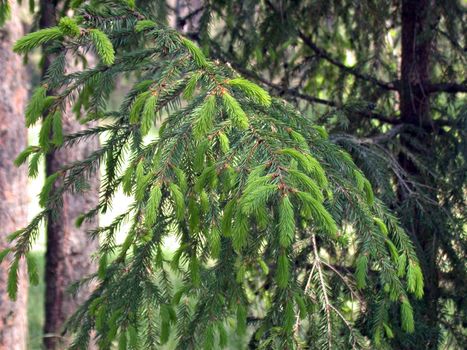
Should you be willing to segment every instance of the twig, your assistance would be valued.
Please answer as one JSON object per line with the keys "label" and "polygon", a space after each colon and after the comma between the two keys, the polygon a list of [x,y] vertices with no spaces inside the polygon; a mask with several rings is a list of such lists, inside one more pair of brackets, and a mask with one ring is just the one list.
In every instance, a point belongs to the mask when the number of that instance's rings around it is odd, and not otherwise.
{"label": "twig", "polygon": [[331,335],[332,331],[331,322],[331,308],[325,285],[324,278],[321,266],[321,260],[319,257],[317,248],[316,239],[314,234],[312,234],[312,238],[313,252],[314,252],[316,265],[318,272],[320,283],[325,303],[325,309],[327,321],[327,327],[328,343],[330,350],[332,347],[332,340]]}
{"label": "twig", "polygon": [[[307,295],[311,284],[312,276],[314,272],[315,268],[315,262],[312,266],[312,268],[308,276],[307,282],[305,286],[304,293],[304,295]],[[300,316],[299,312],[296,316],[296,319],[294,327],[294,333],[296,339],[297,337],[297,340],[299,335],[298,333],[300,329]]]}

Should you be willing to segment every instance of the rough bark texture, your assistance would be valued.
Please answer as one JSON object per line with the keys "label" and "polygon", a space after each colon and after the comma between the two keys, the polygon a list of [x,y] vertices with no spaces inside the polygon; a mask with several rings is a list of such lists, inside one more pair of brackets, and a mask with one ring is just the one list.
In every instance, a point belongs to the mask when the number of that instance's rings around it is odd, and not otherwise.
{"label": "rough bark texture", "polygon": [[[18,154],[26,147],[27,133],[24,124],[24,111],[27,95],[26,73],[21,58],[12,52],[11,48],[13,44],[24,33],[19,18],[14,16],[4,27],[0,29],[0,165],[0,251],[7,246],[6,236],[27,224],[27,195],[25,190],[27,185],[26,167],[16,168],[12,163]],[[11,301],[8,297],[6,290],[8,270],[10,263],[7,258],[0,266],[0,350],[25,350],[27,346],[27,283],[24,264],[21,264],[19,275],[18,297],[16,301]]]}
{"label": "rough bark texture", "polygon": [[[66,320],[86,298],[90,292],[89,288],[83,289],[74,297],[66,291],[70,284],[95,271],[95,265],[91,256],[98,249],[98,241],[90,241],[87,231],[95,227],[97,222],[85,222],[79,229],[75,225],[76,218],[81,214],[95,207],[98,203],[99,176],[97,175],[89,179],[89,189],[84,195],[68,194],[64,195],[62,208],[49,218],[47,229],[47,245],[45,269],[46,288],[44,336],[44,345],[46,349],[53,350],[63,349],[69,341],[63,334],[63,327]],[[99,143],[98,139],[92,139],[87,141],[51,154],[46,157],[46,171],[47,177],[71,162],[84,159],[98,147]],[[40,24],[41,28],[49,27],[56,24],[57,2],[41,0],[41,15]],[[63,134],[73,133],[84,128],[76,120],[70,108],[63,115]],[[44,72],[46,71],[53,57],[46,57],[44,61]],[[73,58],[69,57],[67,71],[73,70]]]}
{"label": "rough bark texture", "polygon": [[[96,176],[89,181],[90,188],[86,195],[65,194],[63,198],[63,206],[49,222],[47,229],[47,246],[45,274],[46,278],[45,324],[44,329],[45,336],[44,343],[47,349],[63,349],[63,343],[68,341],[61,336],[63,326],[65,321],[87,297],[89,290],[83,289],[73,298],[66,290],[70,284],[95,271],[95,266],[90,256],[98,249],[98,242],[90,240],[86,232],[91,228],[95,227],[96,223],[85,223],[79,229],[75,225],[75,220],[81,214],[95,207],[98,203],[99,176]],[[46,164],[47,174],[51,174],[60,169],[64,164],[85,158],[98,147],[98,140],[94,139],[71,149],[65,149],[48,156]],[[74,119],[72,114],[68,113],[63,124],[65,133],[73,133],[83,128]]]}
{"label": "rough bark texture", "polygon": [[[402,46],[401,69],[400,108],[402,122],[408,124],[416,126],[423,126],[425,133],[422,137],[417,132],[410,135],[428,150],[432,147],[433,137],[435,132],[430,114],[430,97],[428,88],[430,77],[430,59],[432,55],[433,35],[437,20],[434,16],[432,0],[403,0],[402,5]],[[437,255],[439,244],[435,231],[427,224],[420,207],[413,205],[406,208],[411,211],[410,222],[406,224],[413,238],[421,260],[425,281],[425,295],[422,301],[423,306],[424,322],[432,329],[439,328],[438,312],[439,286]],[[431,186],[426,176],[421,176],[420,171],[415,163],[403,153],[399,158],[401,165],[406,172],[423,186]],[[436,349],[439,334],[435,332],[426,335],[423,341],[426,349]],[[415,155],[419,153],[408,141],[402,144]],[[401,201],[409,200],[410,195],[401,190],[399,194]],[[432,202],[437,202],[435,194],[431,194]]]}

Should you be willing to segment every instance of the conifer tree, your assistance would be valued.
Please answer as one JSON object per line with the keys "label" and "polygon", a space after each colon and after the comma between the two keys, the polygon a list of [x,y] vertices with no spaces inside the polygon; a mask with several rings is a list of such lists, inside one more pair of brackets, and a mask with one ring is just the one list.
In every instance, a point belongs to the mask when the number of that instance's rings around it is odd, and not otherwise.
{"label": "conifer tree", "polygon": [[398,216],[417,250],[426,279],[424,298],[412,300],[418,325],[415,333],[403,335],[400,331],[386,346],[396,349],[462,349],[467,348],[465,304],[467,270],[466,217],[466,105],[465,54],[466,10],[462,1],[385,0],[339,1],[317,0],[290,1],[284,0],[248,1],[210,0],[182,17],[200,16],[199,25],[189,33],[210,55],[230,64],[247,77],[263,84],[276,94],[282,96],[326,127],[333,141],[348,150],[374,186],[379,196]]}
{"label": "conifer tree", "polygon": [[[26,227],[14,233],[8,255],[17,260],[27,254],[41,224],[61,206],[62,193],[80,194],[102,165],[107,169],[98,206],[80,216],[77,226],[108,210],[117,189],[121,188],[134,200],[127,211],[116,218],[112,224],[90,231],[91,236],[100,239],[99,270],[74,287],[78,288],[94,281],[98,287],[69,320],[66,330],[75,336],[71,349],[86,349],[94,332],[100,349],[110,349],[117,342],[120,349],[155,349],[175,338],[178,348],[212,349],[226,346],[226,330],[234,329],[251,348],[305,348],[326,349],[373,348],[394,335],[393,328],[400,324],[404,331],[413,333],[415,325],[409,295],[419,298],[423,296],[423,277],[412,243],[395,218],[373,193],[372,186],[348,154],[330,141],[324,129],[282,99],[277,99],[227,65],[209,60],[195,43],[159,21],[150,9],[138,10],[132,1],[73,2],[76,16],[62,19],[57,26],[30,33],[15,44],[15,51],[24,54],[47,42],[47,52],[56,56],[39,88],[34,92],[27,110],[28,124],[36,123],[46,111],[39,146],[26,149],[18,158],[18,164],[44,156],[53,150],[71,147],[105,133],[108,141],[85,159],[69,163],[46,179],[39,200],[44,209]],[[101,125],[65,135],[61,127],[64,109],[68,103],[85,110],[80,122],[99,121]],[[101,60],[97,65],[69,74],[62,63],[66,54],[76,54],[82,50],[94,50]],[[106,107],[116,76],[129,75],[136,81],[117,111]],[[172,256],[163,252],[164,238],[175,235],[180,245]],[[124,222],[129,225],[123,244],[116,244],[115,235]],[[10,274],[11,295],[15,293],[15,274]],[[400,319],[390,314],[392,305],[400,309]],[[156,135],[153,128],[156,120],[163,121]]]}

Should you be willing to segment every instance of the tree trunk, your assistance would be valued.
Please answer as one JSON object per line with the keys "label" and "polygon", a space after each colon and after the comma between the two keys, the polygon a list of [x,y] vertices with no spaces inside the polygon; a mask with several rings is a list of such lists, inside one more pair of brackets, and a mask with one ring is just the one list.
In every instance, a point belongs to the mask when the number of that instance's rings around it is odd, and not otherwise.
{"label": "tree trunk", "polygon": [[[98,241],[89,239],[87,231],[95,227],[98,222],[86,222],[79,229],[74,225],[77,217],[95,207],[98,203],[99,177],[95,176],[88,180],[89,189],[84,195],[68,194],[63,195],[63,204],[60,210],[49,217],[47,229],[47,245],[45,269],[46,291],[45,302],[44,347],[50,350],[63,349],[69,341],[63,334],[63,327],[66,320],[86,298],[89,294],[89,288],[84,288],[74,297],[67,292],[68,285],[95,271],[95,266],[91,256],[98,249]],[[99,144],[98,139],[92,139],[50,154],[46,158],[46,175],[48,176],[59,170],[66,164],[85,158],[98,148]],[[40,24],[41,28],[49,27],[55,25],[57,12],[56,2],[41,0],[41,17]],[[76,120],[69,105],[63,116],[63,134],[68,134],[76,132],[84,128]],[[45,73],[53,57],[45,57],[43,71]],[[71,63],[66,69],[72,71],[73,67]],[[55,188],[61,184],[57,181]],[[73,62],[71,56],[68,62]]]}
{"label": "tree trunk", "polygon": [[[435,131],[432,124],[430,113],[430,97],[426,87],[430,79],[430,62],[433,40],[434,27],[438,19],[433,17],[434,13],[432,0],[403,0],[402,5],[402,47],[401,70],[400,105],[401,118],[403,123],[415,126],[422,127],[425,133],[423,137],[414,132],[409,134],[409,138],[416,138],[419,143],[424,145],[425,149],[430,149]],[[414,239],[422,265],[425,279],[425,295],[420,308],[423,315],[423,322],[432,329],[439,329],[439,323],[437,318],[438,312],[439,286],[437,260],[436,259],[439,245],[436,233],[426,222],[424,215],[419,206],[411,205],[403,210],[411,210],[411,215],[404,214],[411,221],[404,224]],[[404,153],[399,156],[400,163],[404,170],[414,179],[427,188],[430,186],[427,176],[421,176],[419,167]],[[439,332],[433,332],[425,336],[423,340],[425,349],[435,349],[438,342]],[[414,154],[420,154],[419,150],[413,147],[411,143],[402,139],[403,146]],[[401,188],[398,193],[401,202],[410,201],[410,195]],[[435,194],[429,193],[430,198],[433,202],[437,202]]]}
{"label": "tree trunk", "polygon": [[421,126],[430,120],[429,110],[429,95],[426,91],[425,87],[429,80],[430,76],[430,59],[432,39],[430,24],[429,9],[431,4],[431,0],[404,0],[402,3],[402,47],[401,70],[401,89],[400,100],[401,117],[405,122]]}
{"label": "tree trunk", "polygon": [[[14,42],[23,35],[23,30],[18,16],[14,16],[0,31],[0,170],[0,250],[4,249],[7,244],[6,239],[7,235],[27,225],[27,196],[25,192],[27,185],[26,167],[16,168],[13,164],[13,159],[26,147],[27,135],[24,119],[24,111],[27,98],[26,70],[20,57],[12,52],[11,48]],[[0,265],[0,350],[25,350],[27,346],[27,283],[24,263],[21,264],[18,279],[18,293],[16,301],[11,301],[6,292],[9,258]],[[13,13],[17,10],[14,6]]]}
{"label": "tree trunk", "polygon": [[[67,340],[61,338],[60,334],[65,321],[87,297],[89,290],[83,289],[73,298],[66,290],[70,284],[95,271],[95,266],[90,255],[98,249],[98,242],[89,238],[87,231],[95,227],[97,223],[84,223],[79,229],[75,225],[75,220],[81,214],[95,207],[98,203],[99,177],[95,176],[89,182],[89,189],[86,195],[67,194],[63,195],[63,206],[53,219],[49,221],[47,229],[47,245],[45,274],[46,282],[45,323],[44,330],[45,336],[44,343],[47,349],[63,349],[63,345]],[[98,147],[98,140],[94,139],[79,144],[69,149],[64,149],[47,156],[46,167],[47,174],[52,174],[61,168],[64,164],[85,158]],[[74,133],[83,127],[77,123],[69,110],[63,123],[64,133]]]}

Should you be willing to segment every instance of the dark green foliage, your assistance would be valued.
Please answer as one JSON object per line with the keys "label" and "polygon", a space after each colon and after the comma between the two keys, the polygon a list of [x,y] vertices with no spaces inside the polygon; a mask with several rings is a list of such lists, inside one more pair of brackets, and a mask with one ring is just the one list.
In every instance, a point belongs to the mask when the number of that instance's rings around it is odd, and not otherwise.
{"label": "dark green foliage", "polygon": [[10,267],[8,275],[7,288],[7,292],[9,296],[12,300],[16,300],[18,287],[18,277],[19,259],[14,259]]}
{"label": "dark green foliage", "polygon": [[29,276],[29,280],[31,284],[35,286],[39,284],[39,278],[37,264],[34,257],[30,254],[28,254],[26,259],[27,263],[27,268]]}
{"label": "dark green foliage", "polygon": [[[81,192],[87,189],[86,182],[103,165],[106,170],[98,206],[78,219],[77,225],[107,210],[120,186],[134,202],[108,226],[95,229],[89,234],[100,239],[99,270],[82,283],[97,282],[96,290],[69,320],[66,330],[75,336],[71,349],[85,349],[94,330],[100,349],[110,349],[117,344],[120,349],[159,348],[173,337],[180,348],[220,348],[226,343],[225,327],[233,327],[243,337],[263,348],[296,348],[315,339],[318,348],[373,348],[371,337],[391,337],[390,327],[400,320],[377,317],[389,313],[391,307],[401,308],[401,325],[409,333],[415,328],[408,292],[420,298],[423,292],[423,280],[413,246],[396,219],[374,195],[370,184],[347,153],[331,142],[321,128],[282,99],[273,98],[259,86],[243,78],[229,66],[209,61],[194,43],[126,1],[103,1],[97,6],[84,4],[75,11],[80,20],[63,20],[60,36],[30,34],[18,44],[18,52],[25,52],[47,41],[55,54],[94,46],[103,64],[66,75],[58,65],[51,65],[42,86],[59,92],[44,109],[45,92],[41,90],[32,97],[30,125],[46,110],[39,146],[22,154],[17,163],[23,162],[31,153],[42,154],[106,133],[107,141],[87,158],[67,165],[59,172],[47,178],[40,196],[44,211],[14,237],[10,253],[14,256],[14,264],[27,254],[41,222],[61,204],[60,197],[64,192]],[[105,125],[68,135],[61,135],[61,114],[66,103],[81,104],[88,120],[106,120]],[[106,104],[115,78],[129,75],[136,81],[116,111],[109,111]],[[379,301],[357,316],[344,315],[345,305],[353,302],[363,303],[364,296]],[[175,236],[180,244],[173,256],[164,255],[163,242],[169,236]],[[124,222],[129,224],[122,245],[115,244],[115,235]],[[336,267],[340,262],[344,269],[356,269],[357,292],[351,275],[343,275]],[[374,319],[376,332],[365,334],[361,325]],[[157,136],[150,132],[157,115],[163,120]],[[14,296],[15,279],[13,266],[9,286]],[[76,23],[81,34],[76,40],[61,40],[66,36],[77,36]],[[173,284],[170,273],[180,276],[180,283]]]}
{"label": "dark green foliage", "polygon": [[[355,180],[370,204],[377,197],[394,210],[417,250],[425,278],[425,296],[419,300],[410,297],[417,325],[413,334],[402,337],[401,324],[378,322],[378,337],[373,337],[379,347],[386,349],[464,349],[467,345],[465,296],[467,275],[466,210],[467,120],[465,66],[466,10],[462,1],[361,0],[246,1],[215,0],[204,3],[198,14],[200,22],[189,23],[190,35],[198,40],[204,51],[233,66],[246,77],[263,84],[271,91],[282,96],[320,125],[310,125],[324,138],[328,138],[326,127],[330,140],[348,151],[362,171],[355,171]],[[411,258],[393,249],[391,242],[398,244],[389,236],[390,241],[382,242],[395,258],[399,254],[400,276],[404,275]],[[400,307],[392,307],[386,318],[390,320],[400,314]],[[365,299],[372,305],[382,302],[377,295]],[[363,328],[369,334],[375,330],[369,321]],[[391,232],[391,224],[379,216]],[[334,261],[341,270],[345,263]],[[376,220],[381,232],[387,231]]]}
{"label": "dark green foliage", "polygon": [[35,153],[36,152],[40,151],[40,148],[38,147],[33,146],[29,146],[18,155],[14,162],[15,166],[20,166],[24,163],[25,163],[29,156]]}

